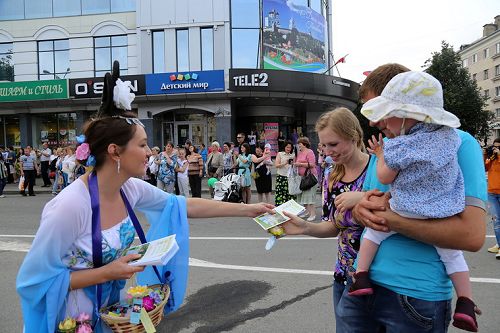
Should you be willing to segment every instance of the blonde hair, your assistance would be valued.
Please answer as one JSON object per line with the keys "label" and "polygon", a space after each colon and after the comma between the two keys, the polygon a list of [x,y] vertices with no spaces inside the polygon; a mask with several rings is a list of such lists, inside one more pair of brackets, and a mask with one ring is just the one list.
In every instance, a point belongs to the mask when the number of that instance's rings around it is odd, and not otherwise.
{"label": "blonde hair", "polygon": [[[354,140],[357,148],[361,151],[365,153],[365,146],[363,142],[363,131],[359,122],[355,115],[348,109],[344,107],[340,107],[327,112],[320,116],[315,125],[315,131],[319,132],[327,128],[329,129],[341,137],[348,140]],[[343,164],[334,164],[333,168],[329,175],[328,186],[331,189],[333,185],[342,179],[345,174],[345,169]]]}

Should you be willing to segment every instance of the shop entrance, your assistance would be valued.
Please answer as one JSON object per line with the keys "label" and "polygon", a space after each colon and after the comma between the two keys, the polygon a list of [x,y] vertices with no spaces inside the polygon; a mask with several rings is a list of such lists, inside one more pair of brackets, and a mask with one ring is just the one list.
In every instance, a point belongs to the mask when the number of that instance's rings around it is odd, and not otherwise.
{"label": "shop entrance", "polygon": [[203,143],[208,146],[210,142],[215,140],[216,133],[215,118],[211,113],[192,109],[184,109],[167,112],[164,112],[161,116],[161,144],[163,148],[167,142],[172,142],[176,146],[181,146],[185,144],[186,140],[191,140],[192,144],[198,147]]}
{"label": "shop entrance", "polygon": [[207,134],[207,127],[206,123],[180,122],[176,122],[176,136],[175,141],[177,145],[183,145],[188,139],[191,140],[193,145],[198,146],[204,143],[205,145],[208,139]]}

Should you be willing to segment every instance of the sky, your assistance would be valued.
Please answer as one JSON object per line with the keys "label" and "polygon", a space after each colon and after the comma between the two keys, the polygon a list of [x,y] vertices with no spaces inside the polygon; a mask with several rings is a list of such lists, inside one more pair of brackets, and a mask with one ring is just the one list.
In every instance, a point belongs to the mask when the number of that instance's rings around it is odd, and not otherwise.
{"label": "sky", "polygon": [[431,58],[433,52],[439,52],[441,48],[441,41],[446,41],[457,51],[462,44],[469,44],[481,38],[484,24],[494,22],[494,17],[500,14],[500,0],[419,0],[415,1],[401,0],[332,0],[332,49],[336,61],[347,53],[346,62],[337,64],[338,73],[335,69],[333,74],[359,83],[365,79],[363,72],[371,70],[384,63],[396,62],[417,71],[421,70],[426,60]]}

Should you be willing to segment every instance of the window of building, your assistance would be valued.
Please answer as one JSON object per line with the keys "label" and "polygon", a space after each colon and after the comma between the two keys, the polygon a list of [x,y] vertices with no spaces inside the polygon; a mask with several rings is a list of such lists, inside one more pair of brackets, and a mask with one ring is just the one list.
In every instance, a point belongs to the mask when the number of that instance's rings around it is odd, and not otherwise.
{"label": "window of building", "polygon": [[38,77],[40,80],[49,79],[64,79],[70,70],[69,53],[69,40],[67,39],[60,40],[38,41]]}
{"label": "window of building", "polygon": [[487,69],[483,71],[483,79],[485,80],[489,78],[489,70]]}
{"label": "window of building", "polygon": [[500,52],[500,42],[498,43],[496,43],[496,54],[499,54]]}
{"label": "window of building", "polygon": [[214,48],[213,27],[205,28],[200,29],[201,37],[201,64],[202,70],[214,70]]}
{"label": "window of building", "polygon": [[111,12],[121,12],[136,11],[136,0],[111,0]]}
{"label": "window of building", "polygon": [[495,76],[499,76],[500,74],[500,65],[496,65],[495,68]]}
{"label": "window of building", "polygon": [[322,6],[323,0],[310,0],[310,8],[317,12],[321,14],[323,14]]}
{"label": "window of building", "polygon": [[82,13],[83,15],[90,14],[109,13],[110,11],[110,0],[82,0]]}
{"label": "window of building", "polygon": [[0,20],[8,20],[23,19],[24,17],[24,1],[20,0],[4,0],[0,1]]}
{"label": "window of building", "polygon": [[468,67],[468,59],[464,59],[462,62],[462,66],[464,67]]}
{"label": "window of building", "polygon": [[495,95],[496,97],[500,97],[500,86],[496,86],[498,87],[495,87]]}
{"label": "window of building", "polygon": [[128,57],[127,46],[128,44],[126,35],[119,35],[117,36],[112,36],[98,37],[94,38],[94,48],[95,70],[95,76],[97,77],[104,76],[106,72],[111,72],[112,68],[112,64],[115,59],[120,62],[120,72],[122,76],[128,74],[128,62],[127,55]]}
{"label": "window of building", "polygon": [[498,109],[495,109],[495,114],[496,118],[500,118],[500,108],[496,108]]}
{"label": "window of building", "polygon": [[484,59],[490,58],[489,57],[489,48],[487,48],[483,50]]}
{"label": "window of building", "polygon": [[260,50],[259,46],[260,26],[260,13],[259,0],[231,0],[231,23],[232,29],[231,33],[232,63],[232,68],[260,68]]}
{"label": "window of building", "polygon": [[477,62],[477,54],[473,54],[472,58],[472,62],[475,63]]}
{"label": "window of building", "polygon": [[186,29],[177,29],[176,32],[177,59],[177,71],[190,71],[189,62],[189,31]]}
{"label": "window of building", "polygon": [[14,65],[12,60],[13,48],[13,43],[1,43],[0,46],[0,81],[14,81]]}
{"label": "window of building", "polygon": [[485,98],[489,98],[489,89],[485,89],[487,90],[484,90],[484,96]]}
{"label": "window of building", "polygon": [[80,1],[57,0],[53,0],[53,16],[55,17],[66,16],[74,16],[81,15],[82,11],[81,5],[82,5]]}
{"label": "window of building", "polygon": [[260,0],[231,0],[231,22],[232,28],[260,28]]}
{"label": "window of building", "polygon": [[160,31],[153,31],[152,35],[153,43],[153,73],[160,73],[165,72],[165,34],[164,29]]}
{"label": "window of building", "polygon": [[475,81],[477,81],[477,74],[475,73],[473,74],[472,75],[472,79]]}
{"label": "window of building", "polygon": [[47,142],[51,146],[64,146],[76,144],[76,136],[78,128],[77,125],[77,113],[53,113],[51,114],[35,115],[32,117],[33,135],[34,146],[41,146],[42,142]]}
{"label": "window of building", "polygon": [[21,147],[21,141],[20,124],[19,115],[11,115],[7,116],[0,116],[0,145],[17,147]]}
{"label": "window of building", "polygon": [[52,17],[52,1],[29,0],[24,0],[25,6],[25,19]]}

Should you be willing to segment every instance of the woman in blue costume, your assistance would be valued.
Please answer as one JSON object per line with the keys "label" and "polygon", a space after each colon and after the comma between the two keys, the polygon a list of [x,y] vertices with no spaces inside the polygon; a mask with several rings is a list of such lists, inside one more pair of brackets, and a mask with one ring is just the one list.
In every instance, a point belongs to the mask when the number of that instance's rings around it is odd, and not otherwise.
{"label": "woman in blue costume", "polygon": [[[130,107],[130,103],[113,103],[113,87],[123,83],[117,80],[120,66],[115,62],[112,75],[106,73],[103,101],[96,119],[89,121],[84,131],[86,142],[95,161],[94,171],[77,179],[46,205],[42,213],[41,222],[31,248],[18,272],[17,287],[21,300],[25,332],[55,332],[59,322],[70,316],[85,312],[92,317],[95,332],[110,332],[109,328],[100,320],[97,311],[99,302],[102,307],[117,302],[127,279],[138,272],[138,284],[158,284],[160,278],[171,286],[172,296],[166,308],[167,312],[176,310],[182,303],[187,283],[189,248],[188,217],[246,216],[253,217],[272,210],[272,206],[264,204],[241,205],[196,198],[178,197],[165,192],[139,179],[144,175],[148,159],[151,154],[144,127],[133,113],[124,112],[116,107],[124,105]],[[138,230],[134,228],[136,222],[132,208],[143,212],[151,226],[146,236],[148,241],[175,234],[180,249],[167,266],[158,266],[159,278],[151,268],[128,266],[128,261],[135,259],[138,255],[129,255],[121,257],[121,253],[131,245]]]}

